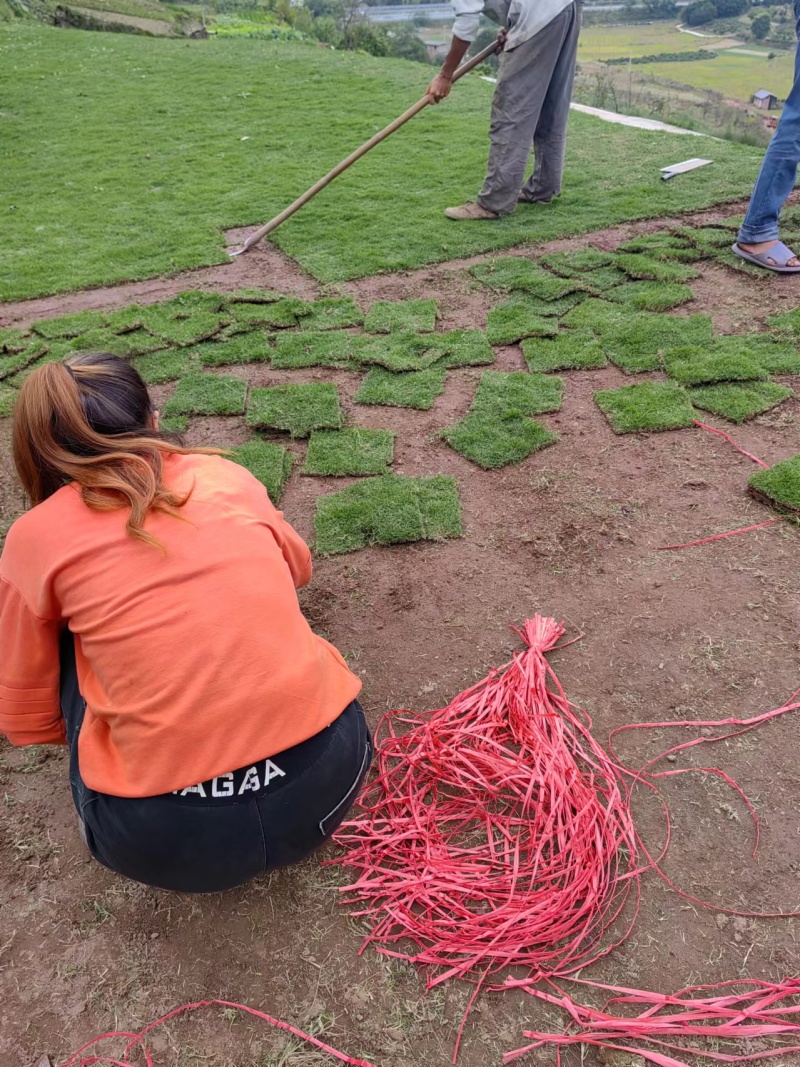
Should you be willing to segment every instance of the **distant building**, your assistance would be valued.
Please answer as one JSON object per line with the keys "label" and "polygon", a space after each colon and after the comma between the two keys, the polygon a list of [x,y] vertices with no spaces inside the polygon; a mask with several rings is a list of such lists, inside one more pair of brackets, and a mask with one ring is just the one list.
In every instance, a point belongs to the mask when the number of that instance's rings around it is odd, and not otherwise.
{"label": "distant building", "polygon": [[766,90],[761,89],[752,95],[751,99],[751,103],[757,107],[764,110],[774,110],[778,105],[778,99],[776,95]]}

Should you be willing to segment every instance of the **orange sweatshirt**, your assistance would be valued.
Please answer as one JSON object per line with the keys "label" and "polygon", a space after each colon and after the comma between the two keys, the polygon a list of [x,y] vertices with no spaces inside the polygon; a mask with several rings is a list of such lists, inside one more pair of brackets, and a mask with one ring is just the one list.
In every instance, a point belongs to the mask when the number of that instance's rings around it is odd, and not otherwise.
{"label": "orange sweatshirt", "polygon": [[65,741],[59,699],[59,633],[66,624],[74,634],[80,690],[88,705],[79,738],[79,764],[83,780],[93,790],[123,797],[151,796],[188,786],[271,756],[312,736],[330,724],[359,693],[361,685],[333,646],[312,633],[300,610],[295,589],[311,580],[310,550],[270,502],[263,486],[244,468],[214,455],[169,456],[165,462],[165,481],[178,493],[194,488],[179,518],[150,513],[145,528],[163,542],[166,552],[126,535],[127,509],[99,513],[86,507],[76,486],[66,486],[22,516],[11,528],[0,561],[0,732],[16,745]]}

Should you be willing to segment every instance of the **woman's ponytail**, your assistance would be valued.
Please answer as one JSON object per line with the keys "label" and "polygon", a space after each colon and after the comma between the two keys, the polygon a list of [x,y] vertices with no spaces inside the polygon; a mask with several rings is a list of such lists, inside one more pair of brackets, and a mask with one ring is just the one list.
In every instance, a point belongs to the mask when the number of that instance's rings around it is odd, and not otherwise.
{"label": "woman's ponytail", "polygon": [[96,510],[131,509],[126,526],[128,533],[145,542],[159,544],[143,527],[149,510],[175,515],[189,497],[176,495],[163,483],[163,456],[191,451],[160,436],[154,425],[152,405],[146,387],[137,371],[123,359],[102,353],[70,356],[65,362],[50,362],[33,371],[23,384],[14,409],[13,454],[19,480],[34,506],[65,485],[77,482],[86,505]]}

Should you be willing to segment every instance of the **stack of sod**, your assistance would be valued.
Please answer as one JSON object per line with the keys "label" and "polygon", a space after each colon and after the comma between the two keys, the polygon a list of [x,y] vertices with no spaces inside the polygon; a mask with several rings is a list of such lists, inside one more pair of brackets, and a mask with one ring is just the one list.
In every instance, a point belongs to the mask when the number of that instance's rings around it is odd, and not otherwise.
{"label": "stack of sod", "polygon": [[556,442],[559,436],[527,416],[560,410],[563,394],[563,383],[561,379],[544,375],[532,375],[521,372],[506,373],[489,371],[483,374],[473,402],[466,416],[442,432],[442,437],[457,451],[484,469],[491,469],[522,460],[534,452]]}

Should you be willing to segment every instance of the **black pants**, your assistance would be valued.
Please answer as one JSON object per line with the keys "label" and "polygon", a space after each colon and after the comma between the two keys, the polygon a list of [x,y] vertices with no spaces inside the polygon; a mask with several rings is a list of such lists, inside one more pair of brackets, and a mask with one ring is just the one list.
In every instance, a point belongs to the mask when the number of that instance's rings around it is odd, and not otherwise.
{"label": "black pants", "polygon": [[172,793],[146,798],[122,798],[89,790],[80,776],[77,744],[86,706],[78,687],[73,637],[67,630],[61,642],[61,701],[70,749],[70,783],[75,804],[84,826],[86,843],[93,856],[105,866],[129,878],[158,888],[189,892],[215,892],[234,887],[265,871],[300,862],[331,836],[346,816],[368,771],[373,753],[372,739],[360,704],[354,700],[329,727],[306,741],[271,758]]}

